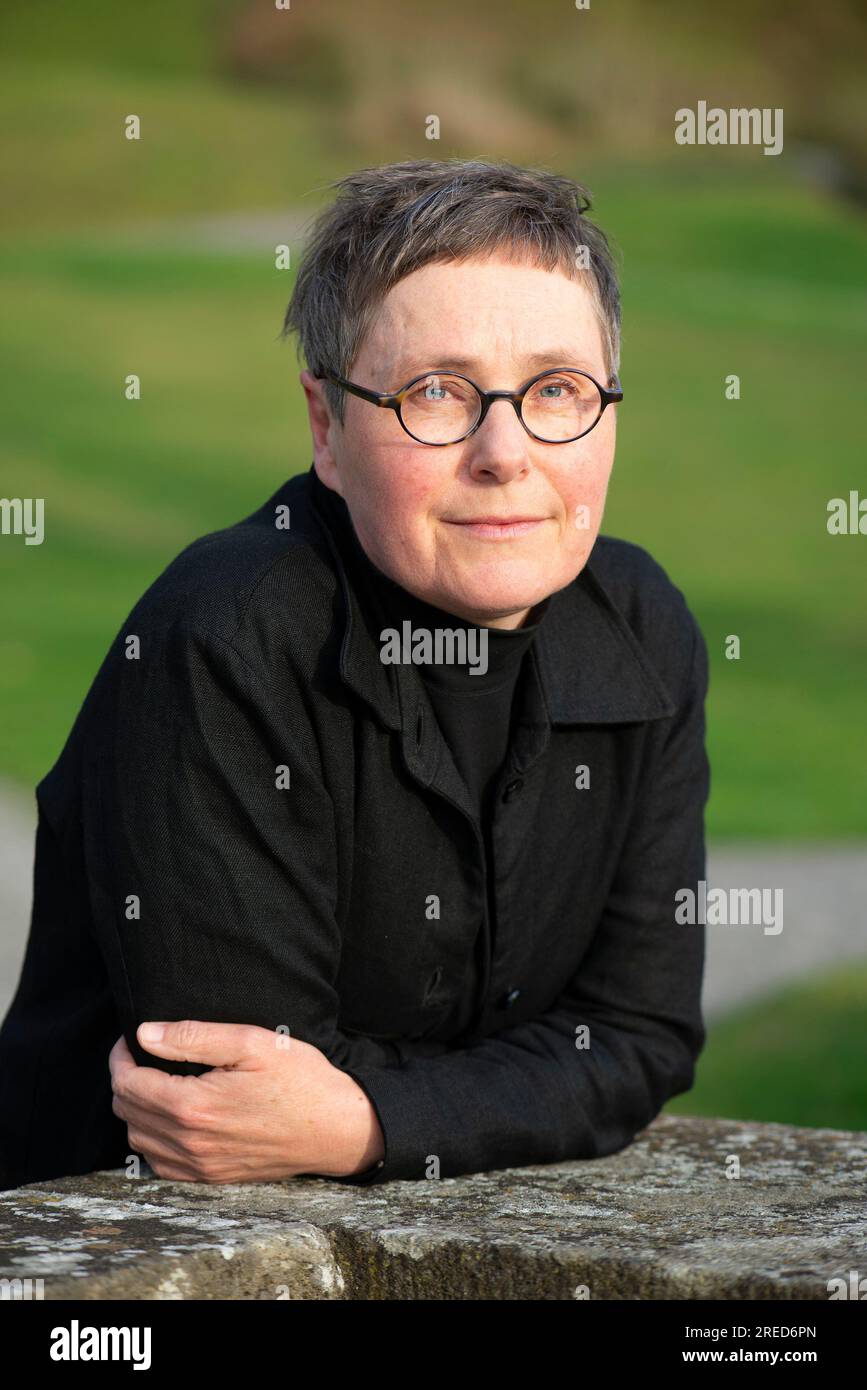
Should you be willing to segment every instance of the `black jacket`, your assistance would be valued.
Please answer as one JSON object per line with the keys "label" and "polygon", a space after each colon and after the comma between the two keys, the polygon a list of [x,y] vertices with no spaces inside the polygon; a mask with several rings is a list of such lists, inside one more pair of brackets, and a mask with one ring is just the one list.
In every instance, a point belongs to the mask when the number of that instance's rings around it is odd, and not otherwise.
{"label": "black jacket", "polygon": [[[138,1046],[134,1028],[145,1019],[195,1018],[282,1028],[318,1047],[368,1091],[387,1141],[385,1163],[362,1179],[414,1178],[609,1154],[625,1146],[670,1097],[690,1088],[704,1036],[700,1005],[704,928],[675,924],[675,892],[704,878],[706,647],[681,594],[644,550],[601,536],[579,578],[554,596],[532,648],[510,756],[498,786],[487,867],[480,825],[415,667],[383,665],[374,618],[359,603],[347,557],[345,504],[311,472],[290,480],[247,520],[195,542],[173,562],[137,604],[112,645],[55,766],[40,784],[33,920],[21,981],[0,1036],[0,1180],[3,1186],[122,1164],[128,1151],[125,1125],[112,1112],[107,1053],[122,1030],[137,1060],[169,1070],[205,1070],[152,1058]],[[288,505],[290,530],[274,524]]]}

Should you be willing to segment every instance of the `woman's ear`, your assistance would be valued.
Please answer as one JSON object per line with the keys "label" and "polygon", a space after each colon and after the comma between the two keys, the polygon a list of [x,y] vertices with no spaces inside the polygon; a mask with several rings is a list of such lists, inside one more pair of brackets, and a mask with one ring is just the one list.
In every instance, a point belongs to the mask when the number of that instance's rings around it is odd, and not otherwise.
{"label": "woman's ear", "polygon": [[318,478],[325,485],[342,496],[343,492],[337,464],[332,445],[335,431],[343,430],[341,424],[332,414],[325,390],[325,380],[315,376],[306,368],[300,374],[299,379],[306,397],[313,448],[313,463]]}

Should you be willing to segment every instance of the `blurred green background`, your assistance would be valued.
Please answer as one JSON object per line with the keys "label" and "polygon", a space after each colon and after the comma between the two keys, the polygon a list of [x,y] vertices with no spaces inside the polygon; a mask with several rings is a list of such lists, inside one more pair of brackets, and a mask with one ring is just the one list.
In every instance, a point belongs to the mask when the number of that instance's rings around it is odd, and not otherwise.
{"label": "blurred green background", "polygon": [[[711,838],[856,841],[867,833],[867,625],[864,612],[867,538],[827,534],[828,499],[866,488],[864,371],[867,166],[863,89],[867,34],[860,4],[733,3],[697,14],[694,4],[635,0],[577,10],[564,0],[419,6],[294,0],[288,12],[265,0],[151,0],[145,5],[5,0],[0,19],[3,220],[0,235],[2,428],[0,494],[46,498],[46,544],[0,543],[0,774],[30,790],[53,762],[110,640],[140,593],[187,541],[251,513],[286,475],[310,466],[308,432],[294,353],[278,336],[293,273],[274,269],[274,245],[286,240],[297,265],[304,225],[328,197],[328,182],[361,165],[420,157],[494,157],[556,169],[590,185],[596,216],[621,249],[624,321],[619,447],[604,529],[646,545],[684,591],[708,638],[712,668],[708,715],[713,784],[707,824]],[[708,105],[785,108],[785,151],[774,159],[755,147],[683,148],[673,142],[675,109]],[[780,1118],[867,1123],[863,1027],[847,1096],[820,1103],[827,1062],[821,1050],[780,1048],[792,1080]],[[747,1114],[750,1097],[723,1103],[745,1072],[731,1046],[708,1057],[686,1107]],[[851,1060],[858,990],[817,987],[811,1017],[841,1031],[827,1045]],[[766,1009],[736,1022],[744,1056],[754,1055],[770,1016]],[[780,1038],[801,1005],[777,1000]],[[141,376],[142,400],[124,400],[124,377]],[[726,635],[741,636],[741,660],[724,659]],[[141,140],[124,139],[125,116],[141,117]],[[725,377],[740,376],[741,400],[725,399]],[[429,114],[441,118],[440,141],[424,138]],[[803,1095],[812,1069],[818,1109]],[[767,1076],[753,1083],[758,1109]]]}

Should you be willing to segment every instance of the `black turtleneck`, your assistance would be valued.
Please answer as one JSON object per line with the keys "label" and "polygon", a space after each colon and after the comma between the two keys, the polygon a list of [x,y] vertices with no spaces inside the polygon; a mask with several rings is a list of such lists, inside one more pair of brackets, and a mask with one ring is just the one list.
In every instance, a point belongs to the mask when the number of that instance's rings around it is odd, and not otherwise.
{"label": "black turtleneck", "polygon": [[[550,600],[546,599],[527,615],[534,621],[514,630],[487,627],[487,670],[472,674],[469,665],[421,664],[417,667],[426,687],[442,732],[484,824],[489,820],[490,800],[496,778],[508,753],[514,698],[523,663]],[[401,623],[408,620],[414,629],[472,628],[479,626],[417,598],[378,569],[365,552],[350,521],[350,530],[357,569],[384,625],[402,631]]]}

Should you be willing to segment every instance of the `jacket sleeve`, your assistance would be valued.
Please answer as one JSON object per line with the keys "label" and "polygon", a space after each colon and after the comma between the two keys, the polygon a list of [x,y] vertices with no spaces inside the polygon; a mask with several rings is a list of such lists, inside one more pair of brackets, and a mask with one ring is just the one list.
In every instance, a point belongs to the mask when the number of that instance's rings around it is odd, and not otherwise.
{"label": "jacket sleeve", "polygon": [[691,670],[674,716],[648,724],[648,745],[636,807],[605,909],[579,970],[549,1010],[534,1020],[506,1029],[464,1049],[433,1058],[410,1058],[397,1069],[348,1068],[375,1105],[386,1141],[384,1166],[348,1181],[416,1178],[602,1156],[619,1150],[656,1117],[666,1100],[692,1087],[695,1063],[705,1041],[700,999],[704,958],[704,927],[677,925],[675,892],[705,877],[704,810],[710,783],[704,744],[704,706],[708,677],[706,646],[695,621]]}
{"label": "jacket sleeve", "polygon": [[276,709],[259,679],[230,642],[177,624],[141,634],[140,656],[127,661],[121,639],[114,644],[92,703],[82,771],[82,825],[93,930],[106,965],[126,1040],[138,1063],[181,1074],[201,1074],[207,1066],[156,1059],[141,1048],[134,1033],[141,1021],[192,1019],[253,1024],[301,1038],[320,1048],[336,1066],[351,1062],[384,1067],[396,1064],[399,1055],[390,1043],[341,1035],[335,982],[340,956],[340,934],[335,912],[338,875],[331,799],[303,750],[299,721]]}

